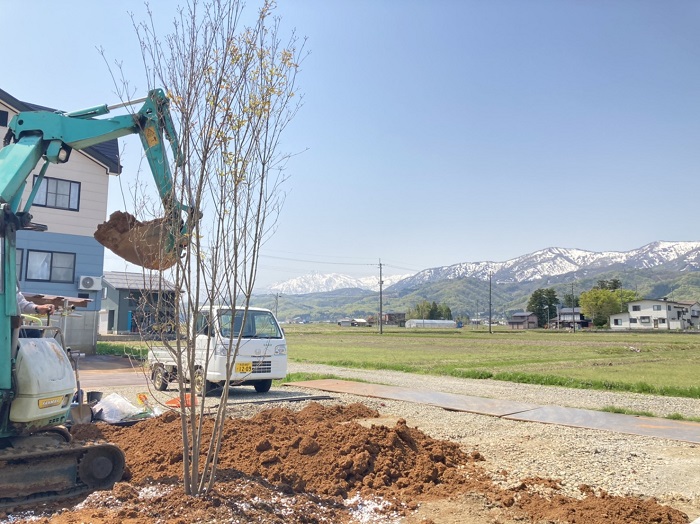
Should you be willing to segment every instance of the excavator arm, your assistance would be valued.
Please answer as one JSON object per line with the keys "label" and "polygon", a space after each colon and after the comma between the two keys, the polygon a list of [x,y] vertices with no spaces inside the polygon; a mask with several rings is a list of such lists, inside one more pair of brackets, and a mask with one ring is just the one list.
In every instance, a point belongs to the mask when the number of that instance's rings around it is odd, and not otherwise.
{"label": "excavator arm", "polygon": [[[54,338],[26,339],[18,337],[16,290],[16,231],[23,229],[46,229],[33,223],[30,209],[49,165],[68,162],[73,150],[78,150],[131,134],[139,135],[165,210],[165,217],[143,223],[127,213],[117,212],[94,233],[98,241],[130,262],[152,269],[163,269],[173,266],[187,245],[191,226],[201,215],[176,199],[164,137],[169,141],[176,166],[180,161],[178,141],[168,107],[169,102],[163,91],[156,88],[142,100],[110,107],[105,105],[68,113],[42,111],[18,113],[10,122],[0,155],[0,508],[45,501],[109,488],[120,479],[124,468],[124,455],[118,448],[109,444],[83,445],[65,442],[67,433],[55,430],[66,421],[76,383],[68,358]],[[137,113],[98,119],[117,107],[144,102]],[[38,177],[24,203],[22,199],[28,178],[43,161]]]}
{"label": "excavator arm", "polygon": [[68,113],[56,113],[47,111],[23,112],[13,118],[4,142],[5,146],[0,152],[0,202],[9,203],[13,212],[18,212],[22,193],[27,180],[36,165],[44,158],[45,163],[23,210],[18,215],[18,228],[27,228],[32,217],[28,212],[49,163],[58,164],[68,162],[72,149],[80,150],[110,140],[132,134],[138,134],[166,212],[164,217],[143,223],[127,213],[118,212],[98,228],[94,238],[129,262],[151,269],[165,269],[173,265],[186,245],[190,228],[195,215],[191,209],[173,197],[173,179],[167,158],[163,135],[169,142],[176,165],[181,161],[177,138],[169,109],[169,101],[161,89],[149,91],[148,97],[134,103],[144,102],[142,108],[136,113],[101,119],[94,118],[107,114],[110,110],[133,102],[110,107],[103,105]]}

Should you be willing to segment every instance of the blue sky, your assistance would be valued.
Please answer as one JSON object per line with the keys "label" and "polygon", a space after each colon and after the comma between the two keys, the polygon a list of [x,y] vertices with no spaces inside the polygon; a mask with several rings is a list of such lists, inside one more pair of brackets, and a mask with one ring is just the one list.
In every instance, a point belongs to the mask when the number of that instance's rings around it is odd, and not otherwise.
{"label": "blue sky", "polygon": [[[695,1],[441,0],[279,1],[282,26],[308,38],[299,84],[305,103],[283,140],[283,149],[298,153],[288,165],[287,197],[275,235],[264,245],[258,279],[261,286],[312,272],[336,272],[359,276],[375,275],[380,257],[387,275],[468,261],[501,261],[551,246],[601,251],[633,249],[656,240],[699,240],[696,213],[700,193],[700,3]],[[34,3],[0,0],[4,47],[1,87],[22,100],[70,110],[117,100],[109,72],[96,47],[102,47],[111,61],[121,61],[131,84],[146,92],[146,83],[129,11],[142,21],[146,13],[142,3],[79,1]],[[128,190],[139,144],[126,142],[125,174],[110,186],[110,210],[127,209],[119,185]],[[176,1],[156,0],[150,5],[165,30],[175,13]],[[122,270],[123,263],[108,257],[106,270]]]}

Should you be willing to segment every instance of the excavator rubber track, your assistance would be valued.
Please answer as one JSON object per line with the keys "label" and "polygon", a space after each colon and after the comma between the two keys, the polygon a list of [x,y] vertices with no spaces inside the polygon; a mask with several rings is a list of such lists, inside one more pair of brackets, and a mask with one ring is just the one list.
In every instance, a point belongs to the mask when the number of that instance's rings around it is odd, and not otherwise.
{"label": "excavator rubber track", "polygon": [[87,494],[94,491],[111,489],[116,481],[121,480],[124,471],[125,461],[124,453],[117,446],[103,442],[57,442],[0,449],[0,509],[7,511],[11,509],[40,504]]}

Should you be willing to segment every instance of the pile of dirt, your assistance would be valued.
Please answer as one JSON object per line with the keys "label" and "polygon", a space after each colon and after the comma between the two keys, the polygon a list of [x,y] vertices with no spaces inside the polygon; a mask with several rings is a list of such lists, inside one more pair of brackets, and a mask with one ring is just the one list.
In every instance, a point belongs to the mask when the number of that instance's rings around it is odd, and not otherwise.
{"label": "pile of dirt", "polygon": [[[610,496],[583,486],[581,499],[559,496],[557,480],[537,478],[524,479],[508,490],[498,486],[480,465],[484,458],[477,452],[467,453],[451,442],[433,439],[400,420],[392,427],[357,423],[358,419],[376,418],[380,414],[360,404],[328,407],[312,404],[297,412],[281,408],[268,409],[249,419],[230,419],[226,425],[219,461],[219,474],[215,490],[206,498],[186,497],[180,485],[182,476],[181,421],[174,412],[127,427],[83,425],[72,428],[74,437],[81,440],[104,439],[118,445],[126,454],[128,471],[123,482],[118,483],[113,491],[93,494],[78,504],[42,517],[38,522],[65,523],[90,522],[103,524],[161,522],[325,522],[393,522],[403,516],[406,522],[434,522],[420,513],[436,501],[450,502],[444,507],[454,507],[454,520],[440,518],[440,522],[534,522],[608,524],[681,524],[690,521],[685,514],[651,500]],[[469,512],[455,506],[456,502],[472,505]],[[480,516],[478,520],[464,520],[467,514]],[[13,523],[25,516],[13,515]]]}

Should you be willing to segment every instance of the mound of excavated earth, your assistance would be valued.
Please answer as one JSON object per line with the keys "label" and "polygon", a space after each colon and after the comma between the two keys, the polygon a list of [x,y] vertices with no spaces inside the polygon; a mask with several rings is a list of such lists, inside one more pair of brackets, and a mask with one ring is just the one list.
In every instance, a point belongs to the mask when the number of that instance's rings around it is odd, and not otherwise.
{"label": "mound of excavated earth", "polygon": [[56,507],[4,516],[3,522],[17,522],[31,518],[33,522],[114,524],[216,522],[314,523],[318,522],[497,523],[529,522],[607,524],[678,524],[689,522],[685,514],[651,500],[610,496],[581,485],[580,499],[559,495],[557,479],[534,478],[522,479],[508,490],[497,485],[482,466],[483,460],[497,461],[499,457],[482,457],[478,452],[466,453],[454,443],[432,439],[400,419],[392,428],[370,422],[380,414],[360,404],[327,407],[312,403],[299,411],[277,408],[264,410],[250,419],[228,419],[219,458],[219,475],[215,488],[208,496],[199,498],[185,496],[181,484],[182,473],[181,421],[174,411],[126,428],[101,424],[72,427],[73,436],[78,440],[104,439],[119,446],[126,454],[128,472],[111,492],[100,492]]}

